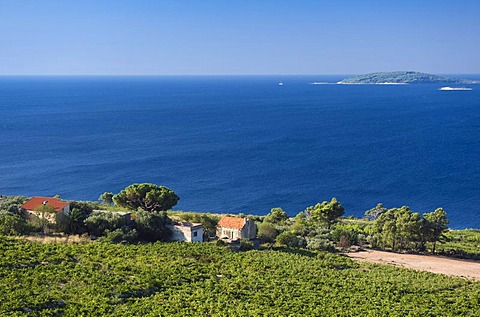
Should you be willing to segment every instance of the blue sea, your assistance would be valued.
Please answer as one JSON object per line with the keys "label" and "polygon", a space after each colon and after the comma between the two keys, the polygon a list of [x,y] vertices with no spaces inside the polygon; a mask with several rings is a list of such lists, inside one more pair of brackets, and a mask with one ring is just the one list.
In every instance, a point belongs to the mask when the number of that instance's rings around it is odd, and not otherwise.
{"label": "blue sea", "polygon": [[480,85],[469,85],[473,91],[439,91],[440,85],[310,85],[314,81],[338,81],[345,76],[291,76],[101,77],[0,77],[0,195],[61,195],[63,199],[94,200],[105,191],[117,192],[131,183],[148,182],[168,186],[182,198],[174,209],[207,212],[265,214],[273,207],[282,207],[291,216],[316,203],[336,197],[345,207],[346,215],[360,216],[381,201],[386,207],[410,206],[412,210],[424,213],[441,206],[447,211],[451,228],[480,227]]}

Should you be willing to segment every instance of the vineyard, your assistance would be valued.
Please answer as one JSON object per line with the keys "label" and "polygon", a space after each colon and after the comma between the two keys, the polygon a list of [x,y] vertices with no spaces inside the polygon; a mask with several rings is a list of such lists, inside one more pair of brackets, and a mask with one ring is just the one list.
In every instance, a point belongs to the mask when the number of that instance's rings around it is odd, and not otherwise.
{"label": "vineyard", "polygon": [[41,244],[0,237],[0,316],[7,316],[380,316],[480,316],[480,283],[464,279],[377,265],[357,264],[346,258],[328,253],[289,249],[237,252],[212,244],[158,243],[125,245],[101,243],[77,244]]}

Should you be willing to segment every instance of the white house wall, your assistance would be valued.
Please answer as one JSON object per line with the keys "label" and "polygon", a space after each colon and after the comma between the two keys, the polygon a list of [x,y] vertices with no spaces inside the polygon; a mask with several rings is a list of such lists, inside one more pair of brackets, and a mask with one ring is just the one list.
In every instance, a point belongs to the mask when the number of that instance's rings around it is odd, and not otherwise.
{"label": "white house wall", "polygon": [[175,241],[188,242],[203,242],[203,227],[194,227],[194,228],[187,226],[173,226],[172,228],[171,226],[172,232],[171,240]]}

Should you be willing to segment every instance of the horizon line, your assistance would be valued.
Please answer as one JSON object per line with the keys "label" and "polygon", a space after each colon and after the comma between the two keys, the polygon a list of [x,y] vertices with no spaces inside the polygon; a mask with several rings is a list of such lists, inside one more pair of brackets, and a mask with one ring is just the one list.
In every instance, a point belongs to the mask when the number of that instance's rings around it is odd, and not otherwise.
{"label": "horizon line", "polygon": [[[365,72],[363,73],[301,73],[285,74],[279,73],[257,74],[244,74],[240,73],[234,74],[0,74],[0,77],[183,77],[191,77],[198,76],[196,77],[219,76],[339,76],[346,75],[369,74],[376,72],[371,72],[367,73]],[[479,73],[430,73],[428,74],[451,75],[480,75],[480,71]]]}

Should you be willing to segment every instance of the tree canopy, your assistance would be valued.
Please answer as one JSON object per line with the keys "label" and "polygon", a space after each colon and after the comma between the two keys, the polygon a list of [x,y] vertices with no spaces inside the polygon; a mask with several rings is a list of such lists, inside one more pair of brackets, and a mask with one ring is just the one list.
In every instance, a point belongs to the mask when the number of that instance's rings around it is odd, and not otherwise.
{"label": "tree canopy", "polygon": [[387,211],[387,208],[384,207],[382,203],[378,203],[375,207],[371,209],[366,211],[364,215],[369,220],[374,220],[380,216],[383,212]]}
{"label": "tree canopy", "polygon": [[280,223],[285,220],[289,218],[288,217],[285,211],[281,208],[272,208],[270,213],[265,217],[264,222],[275,223]]}
{"label": "tree canopy", "polygon": [[111,205],[113,202],[113,197],[115,195],[111,192],[104,192],[104,193],[100,195],[99,200],[101,200],[104,204]]}
{"label": "tree canopy", "polygon": [[319,222],[325,224],[328,229],[330,229],[331,225],[336,222],[338,218],[344,214],[344,207],[338,202],[336,198],[332,198],[330,202],[324,201],[322,203],[318,203],[314,206],[311,206],[306,209],[305,212],[313,221]]}
{"label": "tree canopy", "polygon": [[420,214],[415,212],[412,212],[408,206],[404,206],[400,208],[393,208],[381,213],[374,223],[374,236],[375,238],[374,245],[383,248],[390,247],[393,251],[402,250],[412,250],[419,249],[419,245],[423,243],[421,232],[422,224]]}
{"label": "tree canopy", "polygon": [[446,212],[442,208],[438,208],[433,212],[427,213],[423,215],[425,221],[424,224],[425,228],[424,231],[426,234],[426,240],[433,243],[433,248],[432,253],[435,253],[436,244],[439,239],[443,236],[443,234],[447,229],[448,221]]}
{"label": "tree canopy", "polygon": [[177,204],[179,198],[174,191],[166,187],[148,183],[144,183],[142,184],[132,184],[121,191],[116,195],[113,196],[113,200],[116,205],[134,210],[141,209],[148,212],[165,211],[171,208]]}

